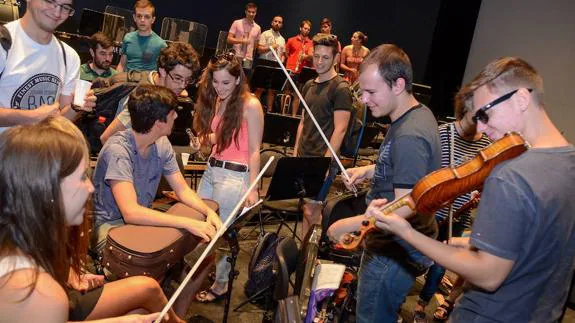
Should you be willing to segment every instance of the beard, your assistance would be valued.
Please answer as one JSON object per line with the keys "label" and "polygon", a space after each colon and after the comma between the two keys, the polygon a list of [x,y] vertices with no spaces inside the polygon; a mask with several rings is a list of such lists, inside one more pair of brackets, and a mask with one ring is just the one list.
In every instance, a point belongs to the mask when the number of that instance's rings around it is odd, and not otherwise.
{"label": "beard", "polygon": [[106,69],[110,68],[111,64],[111,62],[109,61],[104,61],[94,60],[94,64],[96,68],[102,69],[106,70]]}

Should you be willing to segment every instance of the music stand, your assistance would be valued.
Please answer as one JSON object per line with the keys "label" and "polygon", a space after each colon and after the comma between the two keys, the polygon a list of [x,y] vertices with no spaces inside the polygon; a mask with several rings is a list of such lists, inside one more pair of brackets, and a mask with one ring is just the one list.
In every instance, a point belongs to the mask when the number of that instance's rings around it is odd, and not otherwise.
{"label": "music stand", "polygon": [[273,113],[265,113],[264,130],[262,140],[262,142],[277,145],[284,146],[284,153],[286,153],[288,147],[294,147],[298,128],[301,119],[295,117]]}
{"label": "music stand", "polygon": [[[323,185],[331,160],[329,157],[285,157],[279,159],[268,189],[263,206],[271,210],[282,212],[281,204],[287,200],[297,199],[297,209],[300,213],[306,198],[313,198],[317,196]],[[257,298],[272,286],[262,286],[262,289],[253,294],[250,298],[240,303],[234,310],[235,312],[244,305]],[[260,229],[263,234],[263,221],[260,215]],[[294,230],[294,236],[297,229],[297,218]],[[283,224],[283,222],[278,229],[278,234]],[[285,211],[290,212],[290,210]]]}
{"label": "music stand", "polygon": [[286,79],[285,75],[281,69],[282,68],[263,65],[256,65],[253,70],[250,82],[252,89],[259,88],[270,89],[280,91]]}
{"label": "music stand", "polygon": [[224,306],[224,310],[223,323],[227,322],[228,314],[231,301],[233,282],[239,274],[239,272],[235,270],[235,267],[240,248],[237,236],[238,236],[238,231],[254,216],[253,208],[261,203],[261,199],[257,204],[253,206],[246,212],[242,214],[243,210],[239,212],[239,213],[222,236],[228,243],[230,248],[230,255],[228,258],[231,268],[229,273],[228,288],[226,295]]}

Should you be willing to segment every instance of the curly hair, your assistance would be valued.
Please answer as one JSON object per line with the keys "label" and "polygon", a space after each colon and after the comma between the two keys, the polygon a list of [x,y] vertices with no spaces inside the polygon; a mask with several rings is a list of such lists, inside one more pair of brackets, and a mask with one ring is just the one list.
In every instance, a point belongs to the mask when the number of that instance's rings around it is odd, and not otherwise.
{"label": "curly hair", "polygon": [[179,42],[173,42],[161,50],[157,63],[158,68],[162,68],[168,73],[172,71],[177,65],[181,65],[191,70],[192,71],[192,75],[197,76],[200,66],[198,54],[190,44]]}
{"label": "curly hair", "polygon": [[243,104],[250,92],[247,84],[247,80],[240,63],[237,57],[226,54],[217,57],[209,63],[202,75],[199,85],[199,92],[196,104],[193,124],[194,128],[202,139],[202,142],[210,142],[207,139],[211,132],[211,123],[215,114],[216,100],[218,99],[217,94],[212,84],[213,80],[213,72],[225,69],[232,76],[239,79],[239,83],[232,92],[221,120],[216,131],[216,153],[220,153],[230,146],[233,139],[237,147],[239,145],[238,141],[243,115]]}

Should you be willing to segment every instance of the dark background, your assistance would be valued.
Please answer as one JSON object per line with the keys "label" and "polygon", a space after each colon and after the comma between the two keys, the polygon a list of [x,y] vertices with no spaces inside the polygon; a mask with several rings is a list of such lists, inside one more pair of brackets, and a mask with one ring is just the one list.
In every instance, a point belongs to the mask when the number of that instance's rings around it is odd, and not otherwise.
{"label": "dark background", "polygon": [[[404,49],[411,59],[413,65],[415,82],[432,86],[432,100],[430,105],[437,116],[452,115],[452,97],[461,84],[481,2],[476,0],[462,2],[454,0],[386,0],[382,1],[350,0],[293,0],[289,1],[275,0],[256,1],[259,7],[256,22],[262,27],[262,31],[267,30],[274,15],[281,15],[285,18],[282,34],[286,39],[298,34],[299,22],[304,19],[312,20],[312,35],[319,31],[319,22],[324,17],[329,17],[333,23],[332,32],[339,36],[342,46],[348,45],[353,32],[359,30],[367,34],[369,38],[367,45],[370,49],[382,43],[393,43]],[[216,46],[219,30],[227,31],[234,20],[244,17],[244,5],[249,1],[227,0],[208,1],[162,0],[155,0],[157,19],[153,29],[159,34],[163,17],[169,17],[189,20],[206,25],[208,29],[206,48],[212,48]],[[108,5],[124,8],[131,10],[135,1],[129,0],[102,1],[98,0],[75,0],[75,6],[78,12],[62,26],[61,30],[73,33],[77,32],[82,7],[102,11]]]}

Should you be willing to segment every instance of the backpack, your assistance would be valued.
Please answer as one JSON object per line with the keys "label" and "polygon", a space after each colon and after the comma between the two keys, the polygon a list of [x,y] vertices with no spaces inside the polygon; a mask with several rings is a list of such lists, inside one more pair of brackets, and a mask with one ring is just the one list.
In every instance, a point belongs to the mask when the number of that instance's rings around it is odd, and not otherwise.
{"label": "backpack", "polygon": [[260,237],[255,247],[249,262],[248,271],[248,279],[245,284],[244,291],[247,297],[252,298],[255,294],[262,293],[250,301],[253,303],[259,305],[268,309],[272,309],[274,304],[269,301],[273,299],[274,286],[276,279],[273,269],[273,264],[276,259],[276,248],[278,244],[283,238],[272,232],[268,232]]}
{"label": "backpack", "polygon": [[93,87],[94,93],[97,98],[95,107],[92,112],[83,114],[76,123],[86,138],[89,144],[91,156],[97,156],[102,147],[100,137],[114,119],[119,106],[120,101],[127,96],[140,84],[149,83],[147,77],[149,72],[131,71],[126,73],[118,73],[109,78],[96,78],[93,82]]}
{"label": "backpack", "polygon": [[[363,111],[362,104],[358,101],[356,97],[352,95],[352,105],[350,108],[350,117],[345,135],[341,144],[339,154],[345,157],[352,158],[356,156],[359,148],[363,126],[365,122],[362,122],[362,115],[361,111]],[[345,79],[341,78],[336,82],[332,82],[328,91],[328,96],[332,104],[332,106],[335,105],[334,99],[335,95],[335,91],[339,88],[342,83],[345,83],[344,86],[349,87],[348,83]],[[302,91],[303,98],[310,86],[306,83],[307,87],[305,85]],[[311,80],[307,82],[314,82]]]}

